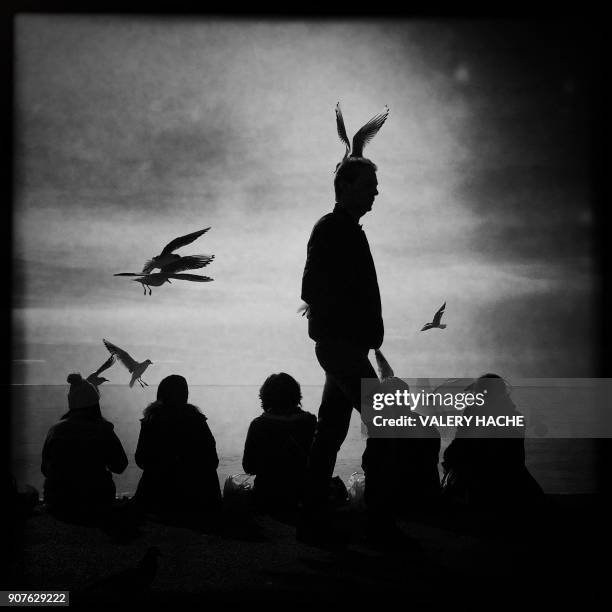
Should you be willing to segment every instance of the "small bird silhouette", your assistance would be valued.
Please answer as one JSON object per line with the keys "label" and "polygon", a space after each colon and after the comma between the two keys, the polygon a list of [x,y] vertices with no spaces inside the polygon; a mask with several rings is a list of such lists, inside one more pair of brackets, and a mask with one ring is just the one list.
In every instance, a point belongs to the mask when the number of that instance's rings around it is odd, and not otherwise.
{"label": "small bird silhouette", "polygon": [[425,331],[434,328],[446,329],[446,324],[441,324],[440,322],[441,318],[444,313],[446,305],[446,301],[441,307],[435,314],[433,318],[432,322],[426,323],[420,331]]}
{"label": "small bird silhouette", "polygon": [[105,339],[102,341],[111,354],[116,356],[116,357],[128,370],[132,375],[129,385],[130,389],[137,380],[142,388],[149,385],[144,381],[141,378],[148,366],[153,363],[148,359],[141,363],[136,361],[124,350],[113,344]]}
{"label": "small bird silhouette", "polygon": [[115,357],[112,353],[111,356],[94,372],[88,376],[87,376],[86,380],[92,384],[97,387],[104,382],[107,382],[109,379],[99,376],[101,373],[111,367],[115,362]]}
{"label": "small bird silhouette", "polygon": [[110,575],[86,587],[86,591],[93,591],[103,593],[120,593],[128,595],[144,594],[150,587],[156,576],[158,569],[158,557],[163,556],[156,546],[149,547],[137,566]]}
{"label": "small bird silhouette", "polygon": [[166,283],[172,284],[170,279],[191,281],[194,282],[209,282],[215,280],[210,277],[193,274],[175,274],[167,273],[164,267],[161,272],[147,274],[137,273],[118,273],[113,276],[121,276],[138,277],[131,280],[141,283],[143,288],[143,294],[146,295],[148,288],[150,296],[152,293],[151,287],[159,287]]}
{"label": "small bird silhouette", "polygon": [[[156,268],[163,269],[170,264],[175,263],[180,260],[188,259],[188,257],[182,257],[172,252],[175,250],[191,243],[211,229],[210,227],[174,239],[166,245],[160,254],[145,262],[144,266],[142,270],[142,274],[148,274]],[[193,258],[208,259],[203,265],[207,265],[214,257],[214,255],[198,255],[194,256],[188,256]],[[192,266],[185,268],[180,268],[183,270],[201,266]],[[179,271],[178,269],[168,270],[171,273]]]}
{"label": "small bird silhouette", "polygon": [[389,113],[389,108],[385,105],[385,110],[371,119],[357,131],[353,138],[352,148],[348,138],[339,102],[338,102],[335,109],[337,130],[340,140],[344,143],[346,148],[344,157],[338,166],[348,158],[359,158],[363,156],[363,150],[365,146],[378,132],[386,120]]}

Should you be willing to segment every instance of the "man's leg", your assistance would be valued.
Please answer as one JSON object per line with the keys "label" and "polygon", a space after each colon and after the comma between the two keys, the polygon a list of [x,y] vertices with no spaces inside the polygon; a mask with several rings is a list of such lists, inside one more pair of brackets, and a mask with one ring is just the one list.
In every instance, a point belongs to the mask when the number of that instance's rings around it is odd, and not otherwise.
{"label": "man's leg", "polygon": [[349,428],[353,404],[338,385],[330,374],[326,372],[326,380],[319,409],[317,425],[309,456],[306,476],[304,506],[308,512],[325,511],[329,487],[336,461],[338,451],[346,437]]}
{"label": "man's leg", "polygon": [[305,505],[313,507],[322,504],[327,497],[329,485],[335,465],[337,454],[347,434],[353,407],[360,412],[361,406],[361,378],[376,378],[376,374],[367,356],[368,351],[340,342],[319,342],[316,346],[317,357],[326,374],[326,381],[319,411],[317,428],[311,449],[306,481]]}

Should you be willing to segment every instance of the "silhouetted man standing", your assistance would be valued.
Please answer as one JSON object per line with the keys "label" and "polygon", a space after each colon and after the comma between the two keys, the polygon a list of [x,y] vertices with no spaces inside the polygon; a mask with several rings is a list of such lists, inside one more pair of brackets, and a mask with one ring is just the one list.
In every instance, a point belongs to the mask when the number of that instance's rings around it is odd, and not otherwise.
{"label": "silhouetted man standing", "polygon": [[[376,378],[376,373],[368,358],[368,350],[382,346],[384,330],[376,271],[366,236],[358,222],[361,217],[371,210],[378,192],[377,168],[373,162],[362,157],[363,146],[380,128],[386,119],[388,111],[373,118],[354,136],[351,156],[339,105],[336,109],[339,137],[347,146],[345,157],[337,167],[334,182],[336,201],[333,211],[323,216],[314,226],[307,248],[307,258],[303,276],[301,297],[308,305],[308,334],[315,342],[316,356],[325,373],[325,382],[314,440],[310,451],[304,496],[304,516],[297,533],[300,539],[314,543],[337,540],[325,505],[338,451],[347,434],[353,408],[361,410],[361,378]],[[384,509],[373,502],[368,505],[370,524],[384,530],[388,536],[394,530],[394,524]]]}

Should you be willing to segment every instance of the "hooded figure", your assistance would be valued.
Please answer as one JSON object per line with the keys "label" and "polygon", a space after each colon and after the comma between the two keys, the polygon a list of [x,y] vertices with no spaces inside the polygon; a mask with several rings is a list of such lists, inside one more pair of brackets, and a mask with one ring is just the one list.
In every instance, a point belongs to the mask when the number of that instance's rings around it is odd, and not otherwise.
{"label": "hooded figure", "polygon": [[166,520],[193,517],[218,510],[221,499],[220,488],[216,470],[219,464],[215,440],[208,426],[206,417],[194,406],[188,403],[188,387],[186,379],[178,375],[172,375],[163,379],[158,387],[157,400],[145,409],[135,456],[136,462],[143,472],[136,491],[136,502],[142,510],[156,513]]}
{"label": "hooded figure", "polygon": [[[440,493],[440,481],[438,468],[441,439],[438,429],[432,425],[422,425],[418,419],[413,426],[405,428],[401,436],[397,436],[393,433],[389,436],[381,437],[370,435],[367,440],[362,462],[365,478],[365,501],[371,506],[379,505],[390,508],[396,514],[402,515],[415,511],[431,508],[438,500]],[[380,350],[376,350],[375,355],[381,384],[375,386],[376,393],[410,392],[410,386],[403,380],[395,376],[393,370]],[[405,414],[405,407],[395,406],[385,408],[384,417],[399,418]]]}
{"label": "hooded figure", "polygon": [[245,444],[242,466],[245,472],[256,475],[254,486],[255,502],[262,508],[268,511],[292,511],[297,509],[299,491],[303,481],[309,452],[316,425],[316,416],[301,409],[301,391],[299,383],[292,377],[285,373],[271,374],[263,384],[259,394],[263,410],[263,414],[253,420],[249,427]]}
{"label": "hooded figure", "polygon": [[95,518],[98,513],[108,508],[114,502],[116,491],[111,472],[121,474],[127,466],[128,461],[120,441],[114,432],[114,425],[102,417],[99,404],[99,391],[79,374],[69,374],[67,380],[70,384],[68,399],[69,409],[49,431],[43,447],[41,470],[45,477],[44,490],[44,500],[49,510],[66,518],[83,519]]}
{"label": "hooded figure", "polygon": [[[457,428],[456,436],[444,452],[443,463],[446,484],[444,492],[445,496],[460,497],[471,503],[508,503],[534,500],[542,497],[543,491],[525,466],[524,427],[488,427],[462,426]],[[486,400],[483,406],[471,405],[464,410],[464,416],[521,416],[509,395],[505,381],[496,374],[484,374],[466,389],[474,393],[486,393]]]}

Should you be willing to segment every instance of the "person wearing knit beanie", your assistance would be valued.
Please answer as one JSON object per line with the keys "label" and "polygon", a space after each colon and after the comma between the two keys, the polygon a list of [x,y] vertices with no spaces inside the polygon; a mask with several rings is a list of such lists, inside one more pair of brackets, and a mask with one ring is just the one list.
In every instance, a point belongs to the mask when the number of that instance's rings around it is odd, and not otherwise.
{"label": "person wearing knit beanie", "polygon": [[128,460],[122,445],[115,432],[113,424],[102,417],[99,404],[100,396],[95,386],[76,373],[70,373],[66,379],[70,386],[67,396],[69,410],[50,428],[43,447],[41,469],[45,477],[44,498],[46,509],[64,520],[78,522],[98,520],[108,512],[114,503],[116,490],[112,475],[122,473],[127,466]]}
{"label": "person wearing knit beanie", "polygon": [[93,384],[82,378],[81,373],[72,373],[67,376],[67,381],[70,385],[70,389],[68,395],[68,400],[69,410],[75,410],[97,405],[100,398],[99,392]]}

